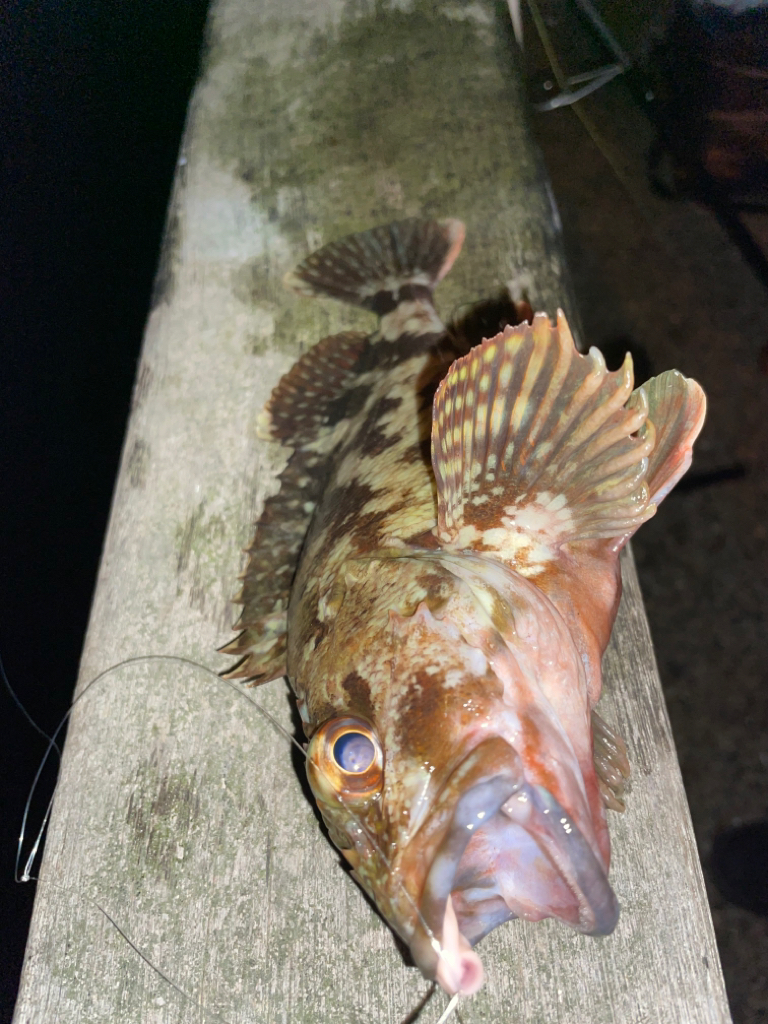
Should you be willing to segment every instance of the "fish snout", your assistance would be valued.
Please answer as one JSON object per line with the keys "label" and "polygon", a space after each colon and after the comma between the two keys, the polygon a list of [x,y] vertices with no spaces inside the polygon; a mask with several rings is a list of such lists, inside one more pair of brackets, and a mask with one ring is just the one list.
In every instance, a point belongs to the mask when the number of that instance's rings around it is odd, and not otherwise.
{"label": "fish snout", "polygon": [[501,922],[517,916],[535,920],[554,916],[576,930],[592,935],[607,935],[616,927],[620,907],[598,856],[569,813],[549,790],[528,780],[521,760],[514,748],[502,737],[484,739],[453,771],[439,793],[430,815],[412,841],[404,869],[413,878],[422,876],[417,918],[410,940],[410,952],[426,978],[435,979],[448,993],[473,994],[483,983],[482,963],[471,947]]}
{"label": "fish snout", "polygon": [[[451,894],[461,859],[472,837],[508,803],[525,782],[523,767],[515,750],[502,737],[493,737],[483,741],[454,769],[436,799],[432,814],[413,841],[412,850],[419,855],[423,873],[423,861],[430,858],[426,848],[434,850],[426,872],[419,903],[419,915],[410,943],[411,956],[426,978],[436,979],[447,992],[468,995],[478,990],[483,983],[483,969],[479,958],[459,928],[451,899]],[[435,821],[447,822],[437,843],[432,833]]]}

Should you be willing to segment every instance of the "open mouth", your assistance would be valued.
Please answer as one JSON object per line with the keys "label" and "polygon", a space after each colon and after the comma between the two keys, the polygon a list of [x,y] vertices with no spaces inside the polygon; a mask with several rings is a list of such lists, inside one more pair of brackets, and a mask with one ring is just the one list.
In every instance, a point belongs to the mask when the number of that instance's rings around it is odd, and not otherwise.
{"label": "open mouth", "polygon": [[[441,837],[417,834],[413,848],[434,850],[422,887],[420,905],[421,918],[411,939],[411,952],[422,973],[437,980],[447,992],[468,995],[480,989],[483,979],[482,965],[472,946],[496,926],[517,915],[531,919],[555,916],[577,930],[594,935],[610,934],[618,921],[619,906],[599,860],[573,820],[547,789],[528,783],[518,755],[504,739],[495,736],[480,743],[452,773],[437,798],[431,820],[441,822]],[[423,829],[435,828],[427,821]]]}

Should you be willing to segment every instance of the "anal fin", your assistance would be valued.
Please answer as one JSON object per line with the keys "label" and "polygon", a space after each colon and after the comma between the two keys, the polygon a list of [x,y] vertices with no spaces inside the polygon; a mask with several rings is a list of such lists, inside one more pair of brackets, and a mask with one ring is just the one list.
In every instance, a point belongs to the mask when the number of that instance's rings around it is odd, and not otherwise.
{"label": "anal fin", "polygon": [[222,653],[238,656],[240,660],[224,676],[251,680],[254,686],[285,674],[287,612],[291,588],[309,524],[326,482],[331,455],[345,435],[346,425],[364,403],[369,391],[356,367],[367,345],[367,336],[357,333],[346,333],[326,338],[306,353],[276,385],[263,414],[262,425],[267,436],[294,449],[282,474],[278,492],[266,501],[250,546],[241,590],[234,602],[244,606],[235,627],[241,635],[221,649]]}

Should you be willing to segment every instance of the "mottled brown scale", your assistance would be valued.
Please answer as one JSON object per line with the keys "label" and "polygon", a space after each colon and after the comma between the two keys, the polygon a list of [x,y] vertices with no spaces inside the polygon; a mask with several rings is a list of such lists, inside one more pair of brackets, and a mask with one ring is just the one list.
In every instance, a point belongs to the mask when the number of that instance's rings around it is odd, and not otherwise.
{"label": "mottled brown scale", "polygon": [[[464,235],[459,222],[404,221],[340,240],[309,256],[286,280],[303,295],[329,294],[379,314],[376,333],[328,337],[305,355],[275,388],[266,412],[269,434],[290,450],[279,493],[265,503],[241,589],[241,635],[226,650],[243,657],[230,675],[264,681],[287,670],[308,738],[308,760],[350,720],[378,754],[368,768],[381,788],[350,806],[352,783],[333,783],[351,769],[333,761],[331,773],[309,768],[310,783],[333,840],[349,857],[357,878],[410,949],[419,968],[450,991],[463,991],[463,967],[478,976],[470,945],[510,916],[557,917],[587,933],[606,934],[615,926],[619,908],[608,881],[609,843],[604,808],[621,809],[629,766],[623,741],[593,711],[601,689],[601,662],[620,597],[619,549],[686,470],[705,409],[701,389],[672,371],[633,392],[632,362],[609,374],[600,353],[578,354],[562,313],[555,324],[532,310],[527,298],[488,302],[447,332],[434,310],[432,289],[454,262]],[[494,910],[478,910],[473,903],[490,886]],[[501,332],[486,341],[476,335],[491,320]]]}
{"label": "mottled brown scale", "polygon": [[434,685],[435,680],[422,669],[418,671],[405,693],[400,706],[401,712],[398,722],[398,733],[401,746],[410,750],[415,758],[423,757],[432,752],[429,734],[433,724],[444,712],[445,697],[443,691]]}
{"label": "mottled brown scale", "polygon": [[347,705],[350,713],[361,716],[369,721],[374,721],[374,707],[369,686],[366,680],[361,677],[357,671],[353,670],[348,673],[340,683],[349,700]]}
{"label": "mottled brown scale", "polygon": [[427,595],[426,602],[429,609],[433,614],[437,614],[444,605],[449,595],[449,582],[444,573],[429,569],[422,569],[415,577],[417,585],[425,591]]}
{"label": "mottled brown scale", "polygon": [[[478,696],[477,680],[472,680],[472,684],[459,685],[448,693],[436,683],[435,677],[422,667],[414,674],[413,681],[405,693],[400,706],[401,713],[398,720],[398,737],[401,748],[411,750],[414,757],[429,755],[440,760],[445,765],[450,765],[456,754],[450,746],[436,747],[434,741],[435,724],[444,715],[450,714],[458,733],[463,732],[472,717],[478,713],[489,712],[501,695],[501,685],[490,669],[481,680],[481,695]],[[465,707],[471,701],[471,707]]]}

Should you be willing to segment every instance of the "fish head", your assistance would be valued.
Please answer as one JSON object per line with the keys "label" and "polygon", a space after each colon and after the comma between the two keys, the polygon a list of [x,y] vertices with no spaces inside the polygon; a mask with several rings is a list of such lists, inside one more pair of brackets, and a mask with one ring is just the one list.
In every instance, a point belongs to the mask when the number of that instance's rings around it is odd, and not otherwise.
{"label": "fish head", "polygon": [[483,982],[482,964],[471,947],[493,928],[515,916],[535,920],[552,916],[583,932],[605,934],[614,928],[619,908],[607,879],[607,835],[591,760],[590,721],[583,667],[562,621],[537,588],[501,565],[487,567],[481,558],[439,556],[383,559],[346,574],[345,592],[297,679],[310,740],[307,752],[309,782],[334,842],[352,865],[356,877],[392,928],[407,942],[416,965],[450,992],[473,993]]}

